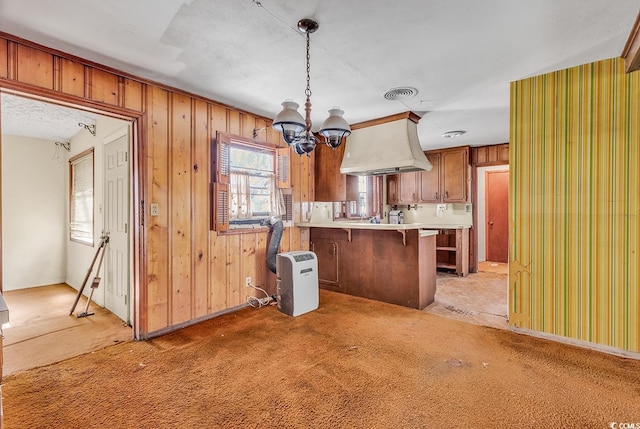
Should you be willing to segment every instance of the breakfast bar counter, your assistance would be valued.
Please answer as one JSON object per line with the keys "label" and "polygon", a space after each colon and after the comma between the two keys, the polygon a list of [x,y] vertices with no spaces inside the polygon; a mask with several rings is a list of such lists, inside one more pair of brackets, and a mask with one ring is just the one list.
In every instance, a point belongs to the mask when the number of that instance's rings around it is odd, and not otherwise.
{"label": "breakfast bar counter", "polygon": [[300,223],[295,226],[310,229],[311,250],[318,256],[318,274],[320,287],[330,290],[418,309],[423,309],[434,301],[436,285],[436,240],[437,230],[424,230],[422,224],[373,224],[353,222],[325,222],[321,223]]}

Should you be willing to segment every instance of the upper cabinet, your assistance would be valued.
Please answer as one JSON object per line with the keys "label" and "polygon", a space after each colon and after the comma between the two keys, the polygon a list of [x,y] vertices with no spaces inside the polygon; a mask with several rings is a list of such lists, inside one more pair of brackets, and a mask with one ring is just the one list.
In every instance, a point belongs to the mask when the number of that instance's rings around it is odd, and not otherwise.
{"label": "upper cabinet", "polygon": [[441,157],[439,152],[425,152],[426,156],[433,166],[432,171],[424,171],[420,173],[420,202],[433,203],[437,203],[441,202],[440,181],[440,161]]}
{"label": "upper cabinet", "polygon": [[335,201],[358,201],[358,177],[339,173],[345,147],[344,143],[334,150],[325,145],[319,145],[314,152],[315,156],[315,201],[322,201],[326,202]]}
{"label": "upper cabinet", "polygon": [[440,187],[440,196],[443,203],[463,203],[468,201],[468,190],[469,186],[468,182],[469,154],[469,147],[462,147],[449,150],[443,150],[440,154],[440,176],[441,180]]}
{"label": "upper cabinet", "polygon": [[387,191],[387,204],[395,205],[399,203],[399,196],[398,192],[399,188],[399,179],[400,181],[399,175],[392,174],[394,175],[386,175]]}
{"label": "upper cabinet", "polygon": [[509,146],[508,142],[503,144],[475,147],[472,148],[471,156],[472,160],[471,161],[473,166],[479,167],[509,164]]}
{"label": "upper cabinet", "polygon": [[419,173],[411,172],[409,173],[393,174],[387,176],[387,203],[392,205],[403,204],[411,204],[417,202],[419,191],[418,177]]}
{"label": "upper cabinet", "polygon": [[433,166],[432,171],[426,171],[393,175],[387,176],[387,204],[440,203],[468,203],[469,195],[469,146],[448,149],[424,152]]}

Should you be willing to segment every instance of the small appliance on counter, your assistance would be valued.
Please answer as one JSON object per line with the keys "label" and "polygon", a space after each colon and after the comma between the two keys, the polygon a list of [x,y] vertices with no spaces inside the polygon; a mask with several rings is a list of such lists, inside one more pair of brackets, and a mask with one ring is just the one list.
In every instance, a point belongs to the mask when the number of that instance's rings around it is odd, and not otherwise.
{"label": "small appliance on counter", "polygon": [[403,212],[400,210],[390,210],[389,213],[389,224],[400,224],[404,223],[403,220]]}

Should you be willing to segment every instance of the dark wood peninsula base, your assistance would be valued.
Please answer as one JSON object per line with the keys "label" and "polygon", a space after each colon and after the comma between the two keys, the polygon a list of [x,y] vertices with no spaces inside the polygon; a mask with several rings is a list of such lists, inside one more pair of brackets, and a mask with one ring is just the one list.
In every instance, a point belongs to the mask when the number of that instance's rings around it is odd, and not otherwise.
{"label": "dark wood peninsula base", "polygon": [[347,228],[310,227],[311,250],[317,254],[319,282],[321,288],[422,310],[433,302],[436,289],[436,232],[417,229],[369,229]]}

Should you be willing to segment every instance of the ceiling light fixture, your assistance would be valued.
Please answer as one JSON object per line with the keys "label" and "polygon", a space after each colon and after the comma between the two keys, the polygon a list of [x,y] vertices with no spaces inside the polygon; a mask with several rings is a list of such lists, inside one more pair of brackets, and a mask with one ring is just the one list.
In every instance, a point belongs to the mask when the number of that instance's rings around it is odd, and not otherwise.
{"label": "ceiling light fixture", "polygon": [[446,133],[442,134],[442,137],[447,138],[455,138],[461,136],[466,133],[466,131],[458,130],[457,131],[453,131],[445,132]]}
{"label": "ceiling light fixture", "polygon": [[[311,131],[312,122],[310,117],[311,113],[310,66],[310,34],[316,31],[320,25],[315,21],[310,19],[302,19],[297,24],[298,30],[306,34],[306,88],[305,93],[306,97],[305,110],[306,114],[305,118],[297,111],[299,104],[291,100],[285,100],[282,104],[283,110],[275,116],[272,126],[275,130],[282,133],[283,139],[298,155],[305,154],[309,155],[314,149],[318,140]],[[344,112],[338,106],[329,110],[329,116],[323,123],[319,132],[325,139],[326,144],[334,149],[340,146],[342,139],[351,133],[350,126],[342,116]]]}

